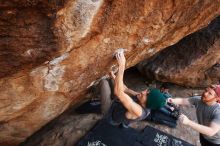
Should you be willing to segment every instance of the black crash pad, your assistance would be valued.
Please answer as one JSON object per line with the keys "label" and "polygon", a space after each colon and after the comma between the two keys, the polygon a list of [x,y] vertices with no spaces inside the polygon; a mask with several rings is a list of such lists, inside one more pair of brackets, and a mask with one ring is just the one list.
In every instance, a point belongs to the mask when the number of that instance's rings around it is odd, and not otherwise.
{"label": "black crash pad", "polygon": [[91,131],[87,133],[85,137],[84,137],[78,142],[77,146],[194,146],[185,141],[170,135],[154,128],[147,126],[144,130],[140,132],[134,129],[130,128],[124,128],[120,126],[116,126],[110,125],[107,119],[101,119]]}
{"label": "black crash pad", "polygon": [[163,132],[152,127],[148,126],[147,126],[140,135],[139,135],[137,140],[134,146],[193,146],[193,145],[185,141],[175,137],[169,134]]}
{"label": "black crash pad", "polygon": [[78,142],[77,146],[133,146],[137,137],[139,133],[135,129],[129,128],[123,128],[119,126],[114,126],[109,124],[106,119],[104,119],[100,121],[99,122],[84,138],[83,138]]}

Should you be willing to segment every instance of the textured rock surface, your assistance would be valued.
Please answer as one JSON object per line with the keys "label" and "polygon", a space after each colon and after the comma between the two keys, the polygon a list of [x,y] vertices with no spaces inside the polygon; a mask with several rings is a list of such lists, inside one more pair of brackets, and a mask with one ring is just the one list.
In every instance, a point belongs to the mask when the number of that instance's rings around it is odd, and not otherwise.
{"label": "textured rock surface", "polygon": [[186,37],[176,44],[165,49],[150,59],[142,62],[138,66],[139,70],[145,74],[149,78],[163,81],[176,83],[181,85],[198,87],[201,86],[207,86],[212,83],[218,83],[220,79],[220,69],[219,65],[220,57],[220,16],[211,22],[212,23],[207,27],[201,30]]}
{"label": "textured rock surface", "polygon": [[22,141],[65,110],[71,104],[77,103],[81,99],[87,88],[93,81],[107,73],[110,68],[115,62],[112,61],[112,54],[116,48],[123,47],[128,49],[126,56],[128,62],[127,67],[132,66],[145,58],[148,58],[162,49],[175,43],[185,36],[205,26],[220,13],[219,0],[210,1],[208,0],[197,0],[177,1],[167,0],[163,1],[145,0],[141,1],[137,0],[132,1],[126,0],[68,0],[64,1],[54,0],[47,1],[39,0],[10,0],[8,1],[0,1],[0,12],[1,17],[0,22],[1,25],[0,30],[0,62],[1,66],[0,73],[0,145],[16,145]]}
{"label": "textured rock surface", "polygon": [[[8,1],[1,1],[0,4],[0,67],[0,78],[2,78],[16,73],[23,70],[29,70],[36,66],[41,64],[46,61],[51,59],[51,57],[57,55],[58,47],[57,40],[53,33],[51,28],[53,25],[53,9],[59,8],[54,4],[48,5],[36,0],[34,1],[30,1],[19,0],[21,1],[13,0]],[[36,4],[41,3],[38,5]]]}

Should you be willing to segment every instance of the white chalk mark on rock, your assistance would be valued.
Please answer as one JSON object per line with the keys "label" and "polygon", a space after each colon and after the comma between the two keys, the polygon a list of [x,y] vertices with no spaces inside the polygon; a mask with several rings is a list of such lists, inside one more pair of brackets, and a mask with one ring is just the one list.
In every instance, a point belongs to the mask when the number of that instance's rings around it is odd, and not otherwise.
{"label": "white chalk mark on rock", "polygon": [[69,53],[66,53],[62,55],[61,56],[56,58],[49,62],[50,65],[54,65],[58,64],[69,56]]}
{"label": "white chalk mark on rock", "polygon": [[148,51],[148,53],[153,53],[155,49],[153,48],[149,48]]}
{"label": "white chalk mark on rock", "polygon": [[110,42],[110,38],[106,38],[102,41],[105,43],[109,43]]}
{"label": "white chalk mark on rock", "polygon": [[52,69],[50,69],[48,74],[45,76],[44,81],[44,89],[46,89],[48,91],[57,91],[59,89],[59,85],[62,80],[63,75],[65,71],[64,68],[65,70],[65,66],[61,66],[57,65],[57,66],[52,67]]}
{"label": "white chalk mark on rock", "polygon": [[151,42],[151,40],[147,37],[145,36],[142,40],[143,43],[144,41],[144,44],[147,44]]}

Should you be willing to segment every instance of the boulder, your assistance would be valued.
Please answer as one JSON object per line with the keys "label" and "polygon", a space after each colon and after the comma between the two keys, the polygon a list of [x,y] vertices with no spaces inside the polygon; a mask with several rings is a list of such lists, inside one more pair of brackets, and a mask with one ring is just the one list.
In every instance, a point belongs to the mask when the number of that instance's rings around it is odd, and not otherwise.
{"label": "boulder", "polygon": [[138,65],[138,69],[145,75],[149,78],[159,80],[165,82],[170,82],[181,85],[185,86],[196,87],[205,87],[211,84],[218,84],[220,77],[220,67],[219,63],[220,57],[220,17],[218,17],[214,20],[205,28],[187,36],[181,40],[176,44],[168,47],[151,58],[146,60],[142,62]]}
{"label": "boulder", "polygon": [[87,90],[97,79],[107,74],[116,63],[112,56],[113,52],[117,49],[122,47],[127,49],[126,55],[127,63],[127,68],[133,66],[144,59],[152,56],[164,48],[174,44],[187,35],[196,31],[206,26],[216,17],[220,14],[220,8],[218,0],[192,0],[178,1],[166,0],[162,1],[146,0],[105,0],[51,0],[47,1],[41,0],[9,0],[5,1],[0,1],[0,63],[0,140],[0,145],[17,145],[44,125],[59,115],[71,105],[76,104],[80,101]]}

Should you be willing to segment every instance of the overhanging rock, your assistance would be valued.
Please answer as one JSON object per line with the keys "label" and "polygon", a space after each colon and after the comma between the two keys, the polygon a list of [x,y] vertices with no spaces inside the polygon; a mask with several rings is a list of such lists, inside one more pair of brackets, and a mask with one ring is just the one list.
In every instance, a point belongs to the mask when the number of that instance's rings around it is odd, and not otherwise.
{"label": "overhanging rock", "polygon": [[150,57],[164,48],[174,44],[187,35],[203,27],[207,26],[210,21],[220,14],[219,0],[190,0],[178,1],[166,0],[162,1],[148,0],[105,0],[65,0],[67,1],[57,0],[44,1],[42,0],[9,0],[0,2],[0,31],[0,62],[1,66],[0,71],[0,129],[0,145],[17,145],[41,127],[67,109],[69,105],[77,103],[85,92],[87,87],[96,79],[106,74],[115,63],[112,58],[113,52],[118,48],[126,48],[127,67],[133,66],[142,60]]}

